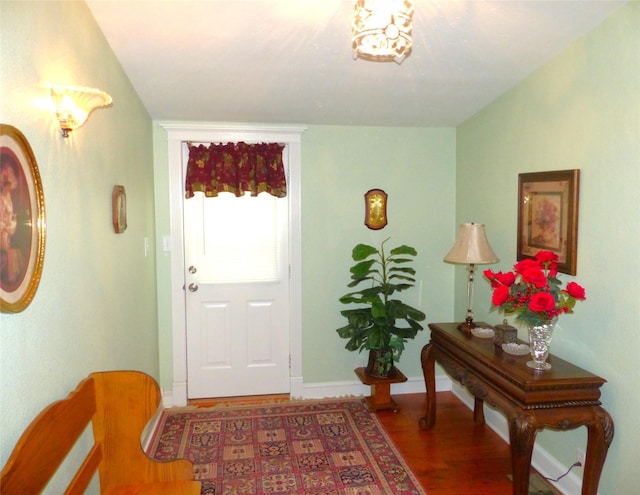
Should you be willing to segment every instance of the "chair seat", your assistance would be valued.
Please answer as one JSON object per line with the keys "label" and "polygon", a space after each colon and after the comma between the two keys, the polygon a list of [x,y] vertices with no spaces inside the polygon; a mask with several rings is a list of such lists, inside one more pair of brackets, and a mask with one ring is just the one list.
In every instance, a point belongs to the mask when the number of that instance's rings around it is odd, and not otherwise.
{"label": "chair seat", "polygon": [[201,483],[197,481],[179,480],[179,481],[133,484],[108,487],[103,493],[103,495],[201,495]]}

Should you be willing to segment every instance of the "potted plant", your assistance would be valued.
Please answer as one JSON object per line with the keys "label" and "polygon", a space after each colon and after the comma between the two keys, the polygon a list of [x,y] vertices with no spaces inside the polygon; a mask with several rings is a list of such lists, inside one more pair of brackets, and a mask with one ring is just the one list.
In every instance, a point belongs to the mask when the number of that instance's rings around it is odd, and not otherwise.
{"label": "potted plant", "polygon": [[347,287],[355,287],[366,282],[367,287],[346,294],[339,299],[342,304],[358,304],[357,308],[341,310],[341,315],[347,319],[347,325],[337,329],[338,336],[348,340],[345,348],[351,351],[369,350],[369,363],[365,371],[366,375],[376,377],[389,377],[395,374],[394,362],[398,361],[403,351],[407,339],[413,339],[423,328],[419,322],[427,318],[423,312],[404,303],[398,299],[391,297],[395,294],[415,286],[415,269],[410,266],[417,253],[414,248],[404,245],[391,249],[388,255],[384,252],[387,239],[381,243],[380,249],[364,244],[357,244],[352,251],[352,258],[357,263],[350,268],[352,280]]}

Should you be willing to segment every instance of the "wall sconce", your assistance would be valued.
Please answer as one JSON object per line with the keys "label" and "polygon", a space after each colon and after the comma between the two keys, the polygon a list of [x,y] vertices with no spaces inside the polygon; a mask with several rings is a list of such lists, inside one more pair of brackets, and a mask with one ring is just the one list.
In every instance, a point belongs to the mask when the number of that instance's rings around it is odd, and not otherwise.
{"label": "wall sconce", "polygon": [[111,96],[101,90],[84,87],[63,86],[57,85],[50,85],[51,97],[55,110],[56,116],[62,130],[62,137],[69,137],[69,132],[78,128],[84,124],[90,114],[94,109],[107,106],[111,104],[112,100]]}
{"label": "wall sconce", "polygon": [[493,264],[500,260],[493,251],[489,244],[483,224],[465,223],[460,225],[459,231],[453,247],[443,260],[448,263],[469,265],[468,292],[468,298],[467,315],[465,321],[456,327],[463,332],[471,332],[471,329],[476,327],[473,318],[472,308],[473,302],[474,264]]}
{"label": "wall sconce", "polygon": [[412,47],[412,20],[414,9],[413,0],[354,0],[354,17],[352,27],[352,47],[354,59],[361,58],[371,61],[383,62],[394,61],[399,64],[410,54]]}

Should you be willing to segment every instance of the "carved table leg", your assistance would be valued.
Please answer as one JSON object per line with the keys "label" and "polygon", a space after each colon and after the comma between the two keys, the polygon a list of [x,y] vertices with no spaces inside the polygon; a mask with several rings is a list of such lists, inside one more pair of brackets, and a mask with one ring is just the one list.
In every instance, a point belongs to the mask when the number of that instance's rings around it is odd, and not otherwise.
{"label": "carved table leg", "polygon": [[431,429],[435,423],[436,400],[435,389],[435,358],[432,353],[433,345],[430,343],[423,347],[421,354],[421,361],[426,389],[426,409],[425,414],[419,421],[419,427],[424,430]]}
{"label": "carved table leg", "polygon": [[609,414],[601,406],[594,409],[594,418],[591,422],[587,424],[588,434],[588,439],[585,464],[584,468],[582,490],[582,495],[596,495],[600,477],[609,447],[613,439],[614,431],[614,426],[613,421]]}
{"label": "carved table leg", "polygon": [[537,429],[535,417],[529,414],[519,413],[509,419],[509,431],[511,450],[513,477],[513,495],[528,495],[529,491],[529,479],[532,451],[534,446]]}
{"label": "carved table leg", "polygon": [[477,425],[485,425],[484,406],[483,408],[484,401],[476,396],[474,399],[474,423]]}

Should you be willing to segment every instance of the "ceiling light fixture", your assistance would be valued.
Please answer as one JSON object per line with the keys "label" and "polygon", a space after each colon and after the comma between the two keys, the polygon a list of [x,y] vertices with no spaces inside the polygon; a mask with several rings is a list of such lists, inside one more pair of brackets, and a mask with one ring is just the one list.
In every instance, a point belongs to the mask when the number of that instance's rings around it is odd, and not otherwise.
{"label": "ceiling light fixture", "polygon": [[354,59],[360,58],[371,61],[383,62],[394,61],[399,64],[410,54],[412,47],[412,20],[414,9],[413,0],[354,0],[354,16],[352,28],[352,46]]}
{"label": "ceiling light fixture", "polygon": [[111,96],[100,90],[91,88],[55,85],[50,85],[51,97],[55,110],[56,116],[62,130],[62,134],[65,138],[69,136],[69,132],[78,128],[83,125],[92,111],[97,108],[107,106],[111,104],[112,100]]}

